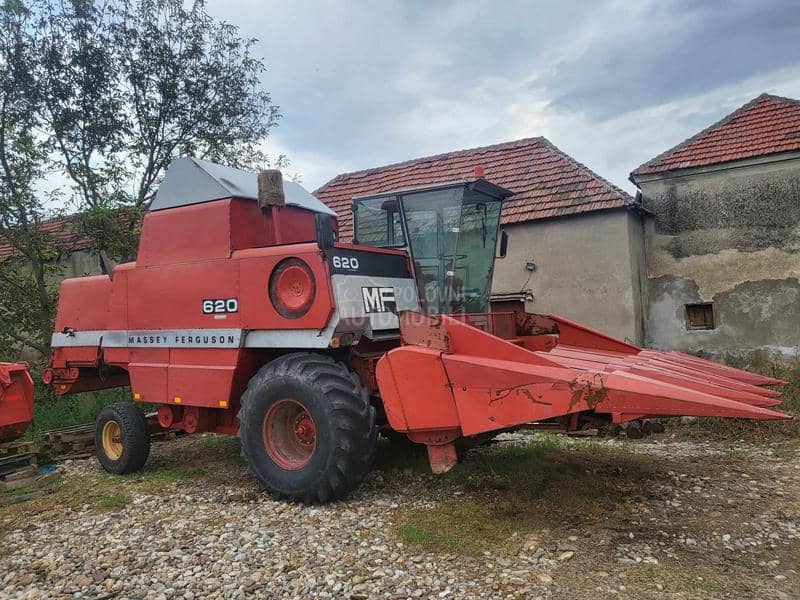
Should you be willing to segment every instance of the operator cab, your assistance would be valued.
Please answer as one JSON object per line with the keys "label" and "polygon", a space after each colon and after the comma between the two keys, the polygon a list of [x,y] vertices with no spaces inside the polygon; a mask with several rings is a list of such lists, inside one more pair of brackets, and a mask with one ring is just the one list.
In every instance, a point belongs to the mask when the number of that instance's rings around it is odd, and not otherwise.
{"label": "operator cab", "polygon": [[409,253],[422,310],[429,314],[448,314],[488,312],[502,201],[514,193],[483,179],[408,190],[355,199],[353,204],[354,226],[354,244],[384,248],[403,249]]}

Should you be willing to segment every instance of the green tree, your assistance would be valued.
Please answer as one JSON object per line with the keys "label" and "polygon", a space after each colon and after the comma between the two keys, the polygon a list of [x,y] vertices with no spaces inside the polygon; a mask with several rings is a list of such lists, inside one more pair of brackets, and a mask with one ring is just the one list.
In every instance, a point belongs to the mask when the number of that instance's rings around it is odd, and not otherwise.
{"label": "green tree", "polygon": [[58,250],[52,238],[40,226],[46,215],[43,199],[36,191],[36,182],[43,178],[47,157],[47,147],[40,134],[40,118],[41,98],[37,77],[36,41],[32,33],[34,15],[20,0],[7,0],[0,10],[0,146],[0,235],[12,249],[14,257],[0,263],[0,358],[15,359],[22,347],[30,347],[42,353],[47,352],[55,303],[53,280],[58,274]]}
{"label": "green tree", "polygon": [[47,121],[56,143],[57,162],[74,182],[75,202],[83,217],[78,224],[97,246],[122,260],[134,257],[137,227],[169,163],[178,156],[191,155],[247,168],[269,163],[259,147],[279,118],[279,111],[259,82],[265,65],[251,54],[255,40],[241,38],[235,25],[216,21],[206,13],[204,2],[197,0],[187,7],[181,0],[119,0],[103,3],[75,0],[44,12],[40,25],[44,63],[43,80]]}
{"label": "green tree", "polygon": [[65,173],[72,185],[60,191],[75,219],[72,226],[91,241],[94,252],[105,251],[116,260],[134,259],[141,220],[169,163],[176,157],[190,155],[250,169],[270,164],[260,148],[281,115],[259,83],[265,64],[252,54],[255,40],[240,37],[238,27],[212,19],[201,0],[187,4],[179,0],[5,0],[0,17],[2,100],[0,119],[0,177],[0,235],[12,244],[17,258],[0,264],[0,348],[23,344],[46,353],[52,324],[60,248],[39,226],[53,205],[39,190],[48,173]]}

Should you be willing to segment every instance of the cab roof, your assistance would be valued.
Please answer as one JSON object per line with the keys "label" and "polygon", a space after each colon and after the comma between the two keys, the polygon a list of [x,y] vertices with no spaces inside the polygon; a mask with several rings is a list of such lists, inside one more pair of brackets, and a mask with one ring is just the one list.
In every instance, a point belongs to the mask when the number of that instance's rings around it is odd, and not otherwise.
{"label": "cab roof", "polygon": [[[155,211],[196,204],[232,197],[258,201],[258,173],[233,168],[191,157],[175,159],[169,166],[149,210]],[[314,212],[336,216],[336,213],[297,183],[283,179],[283,186],[286,205],[294,206]]]}

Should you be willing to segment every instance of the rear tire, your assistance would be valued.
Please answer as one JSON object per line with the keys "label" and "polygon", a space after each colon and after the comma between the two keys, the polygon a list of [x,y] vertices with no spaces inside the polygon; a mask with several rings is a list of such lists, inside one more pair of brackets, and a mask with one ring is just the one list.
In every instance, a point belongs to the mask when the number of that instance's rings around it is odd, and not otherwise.
{"label": "rear tire", "polygon": [[150,437],[148,425],[145,415],[133,402],[122,402],[105,407],[98,416],[95,427],[95,444],[97,457],[104,470],[116,474],[127,474],[141,469],[148,459],[150,450]]}
{"label": "rear tire", "polygon": [[238,415],[242,455],[247,461],[250,473],[271,493],[278,498],[309,503],[321,503],[344,498],[361,482],[371,467],[375,457],[377,434],[375,410],[370,403],[367,390],[361,386],[357,376],[340,363],[327,356],[309,353],[295,353],[279,357],[261,368],[251,379],[241,399],[241,408]]}

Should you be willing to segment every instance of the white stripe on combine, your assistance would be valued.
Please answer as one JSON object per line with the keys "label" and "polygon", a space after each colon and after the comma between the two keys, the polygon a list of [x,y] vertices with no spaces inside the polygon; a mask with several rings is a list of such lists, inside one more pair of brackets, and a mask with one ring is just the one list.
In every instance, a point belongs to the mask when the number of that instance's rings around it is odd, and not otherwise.
{"label": "white stripe on combine", "polygon": [[53,333],[50,345],[55,348],[68,347],[141,348],[231,348],[247,347],[252,348],[314,348],[319,349],[329,347],[335,328],[331,326],[323,329],[269,330],[217,329],[134,330],[79,331],[71,333]]}
{"label": "white stripe on combine", "polygon": [[70,333],[53,333],[51,345],[55,347],[98,346],[111,348],[118,347],[140,348],[145,347],[176,348],[196,348],[200,347],[209,348],[232,348],[241,347],[243,329],[187,329],[165,330],[123,330],[81,331]]}

